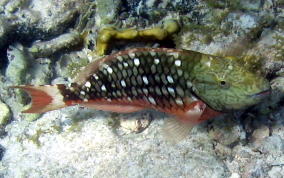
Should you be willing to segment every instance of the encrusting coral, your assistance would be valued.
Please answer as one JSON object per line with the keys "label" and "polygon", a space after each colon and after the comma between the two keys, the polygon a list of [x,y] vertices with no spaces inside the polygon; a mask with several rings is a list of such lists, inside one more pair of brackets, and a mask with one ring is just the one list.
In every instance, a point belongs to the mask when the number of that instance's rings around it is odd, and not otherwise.
{"label": "encrusting coral", "polygon": [[149,29],[140,30],[132,29],[133,28],[127,29],[118,29],[114,27],[106,27],[101,30],[97,39],[97,55],[102,55],[106,54],[106,50],[108,49],[109,44],[112,39],[125,40],[131,40],[137,38],[149,38],[155,40],[162,40],[175,33],[179,31],[180,27],[177,21],[173,19],[169,19],[162,22],[162,26]]}

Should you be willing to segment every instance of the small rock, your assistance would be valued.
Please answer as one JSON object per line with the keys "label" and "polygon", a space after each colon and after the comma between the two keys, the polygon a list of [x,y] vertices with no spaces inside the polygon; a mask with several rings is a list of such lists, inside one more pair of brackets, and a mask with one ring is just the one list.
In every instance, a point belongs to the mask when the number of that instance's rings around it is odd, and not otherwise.
{"label": "small rock", "polygon": [[2,16],[0,16],[0,48],[2,48],[6,44],[8,39],[10,35],[8,35],[11,29],[11,24],[9,24],[7,20]]}
{"label": "small rock", "polygon": [[249,32],[253,29],[260,28],[260,25],[259,20],[256,16],[246,13],[241,14],[237,13],[232,13],[228,15],[228,22],[226,23],[231,22],[232,24],[232,29],[236,31],[238,30],[246,32],[245,33],[245,34]]}
{"label": "small rock", "polygon": [[109,24],[110,22],[114,20],[121,5],[121,1],[119,0],[114,1],[104,0],[97,0],[98,11],[96,19],[99,23],[105,24]]}
{"label": "small rock", "polygon": [[237,173],[232,173],[231,177],[229,178],[242,178],[240,177],[242,176]]}
{"label": "small rock", "polygon": [[137,116],[139,117],[123,118],[119,118],[119,125],[117,129],[116,128],[116,133],[119,135],[123,135],[133,133],[139,133],[145,130],[150,124],[153,118],[152,118],[151,114],[147,113],[143,114],[142,113],[141,117]]}
{"label": "small rock", "polygon": [[34,42],[29,50],[35,57],[35,58],[42,57],[46,57],[55,53],[61,50],[66,49],[74,48],[83,42],[79,34],[74,32],[70,32],[72,33],[68,33],[61,35],[60,36],[49,41],[38,41]]}
{"label": "small rock", "polygon": [[25,53],[24,48],[21,44],[17,43],[16,44],[10,45],[8,49],[7,50],[7,55],[9,62],[9,64],[6,70],[6,79],[14,84],[21,84],[24,82],[27,75],[25,72],[26,72],[28,65],[28,60],[26,60],[27,56],[23,53]]}
{"label": "small rock", "polygon": [[235,157],[240,158],[238,159],[243,158],[250,158],[251,156],[251,155],[248,151],[244,150],[242,150],[238,152]]}
{"label": "small rock", "polygon": [[255,141],[261,141],[266,138],[269,137],[269,128],[267,126],[263,126],[260,128],[255,130],[252,135],[252,140]]}
{"label": "small rock", "polygon": [[275,166],[273,167],[272,168],[268,173],[269,177],[272,178],[282,178],[283,176],[284,175],[280,173],[284,171],[283,168],[282,168],[279,166]]}
{"label": "small rock", "polygon": [[255,148],[258,149],[264,140],[269,137],[269,128],[266,126],[262,126],[261,128],[254,130],[254,131],[251,137],[252,143]]}
{"label": "small rock", "polygon": [[280,155],[284,153],[284,140],[278,135],[274,135],[270,137],[269,137],[263,141],[259,149],[260,152],[264,154],[271,154],[275,156],[276,156]]}
{"label": "small rock", "polygon": [[219,143],[217,143],[214,148],[214,151],[215,149],[217,155],[221,157],[228,157],[226,156],[231,155],[232,151],[230,148]]}

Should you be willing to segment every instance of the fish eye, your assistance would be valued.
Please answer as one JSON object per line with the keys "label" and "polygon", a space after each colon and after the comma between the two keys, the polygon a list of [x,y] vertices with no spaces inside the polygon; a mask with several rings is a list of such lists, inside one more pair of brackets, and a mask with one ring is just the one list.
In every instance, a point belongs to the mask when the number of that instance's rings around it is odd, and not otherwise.
{"label": "fish eye", "polygon": [[222,80],[221,79],[220,83],[223,87],[224,86],[226,85],[226,81]]}
{"label": "fish eye", "polygon": [[225,89],[227,89],[229,87],[229,83],[225,80],[223,79],[219,81],[220,86]]}

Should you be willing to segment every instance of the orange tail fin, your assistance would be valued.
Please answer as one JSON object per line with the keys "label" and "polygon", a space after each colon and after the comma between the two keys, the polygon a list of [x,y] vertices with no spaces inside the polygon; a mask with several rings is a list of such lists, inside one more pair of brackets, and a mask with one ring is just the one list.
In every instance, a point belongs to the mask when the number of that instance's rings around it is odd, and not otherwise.
{"label": "orange tail fin", "polygon": [[21,86],[13,86],[9,88],[17,88],[22,89],[28,91],[31,96],[32,100],[32,104],[30,108],[27,110],[23,111],[23,113],[42,113],[53,110],[62,108],[63,107],[67,106],[63,100],[63,96],[60,92],[59,87],[60,85],[61,88],[65,86],[64,84],[61,84],[57,85],[45,85],[35,86],[31,85]]}

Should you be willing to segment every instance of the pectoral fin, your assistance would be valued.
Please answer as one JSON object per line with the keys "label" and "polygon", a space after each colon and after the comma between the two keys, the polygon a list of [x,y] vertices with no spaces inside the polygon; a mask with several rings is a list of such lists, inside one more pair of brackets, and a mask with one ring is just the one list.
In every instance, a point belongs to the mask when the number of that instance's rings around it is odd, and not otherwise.
{"label": "pectoral fin", "polygon": [[184,123],[179,120],[176,118],[170,118],[166,120],[163,126],[162,131],[163,136],[168,142],[172,144],[176,144],[183,140],[185,137],[189,135],[191,131],[195,124],[189,123]]}
{"label": "pectoral fin", "polygon": [[239,37],[235,40],[229,44],[225,47],[223,48],[215,54],[216,56],[225,57],[236,57],[238,56],[248,48],[250,44],[251,46],[253,39],[254,41],[257,33],[256,31],[253,31],[244,36]]}
{"label": "pectoral fin", "polygon": [[206,107],[205,103],[201,102],[196,102],[194,107],[190,110],[189,110],[183,114],[185,115],[175,118],[171,118],[166,120],[162,129],[162,131],[164,138],[168,141],[173,144],[176,144],[183,140],[185,137],[189,135],[192,129],[199,121],[198,121]]}

